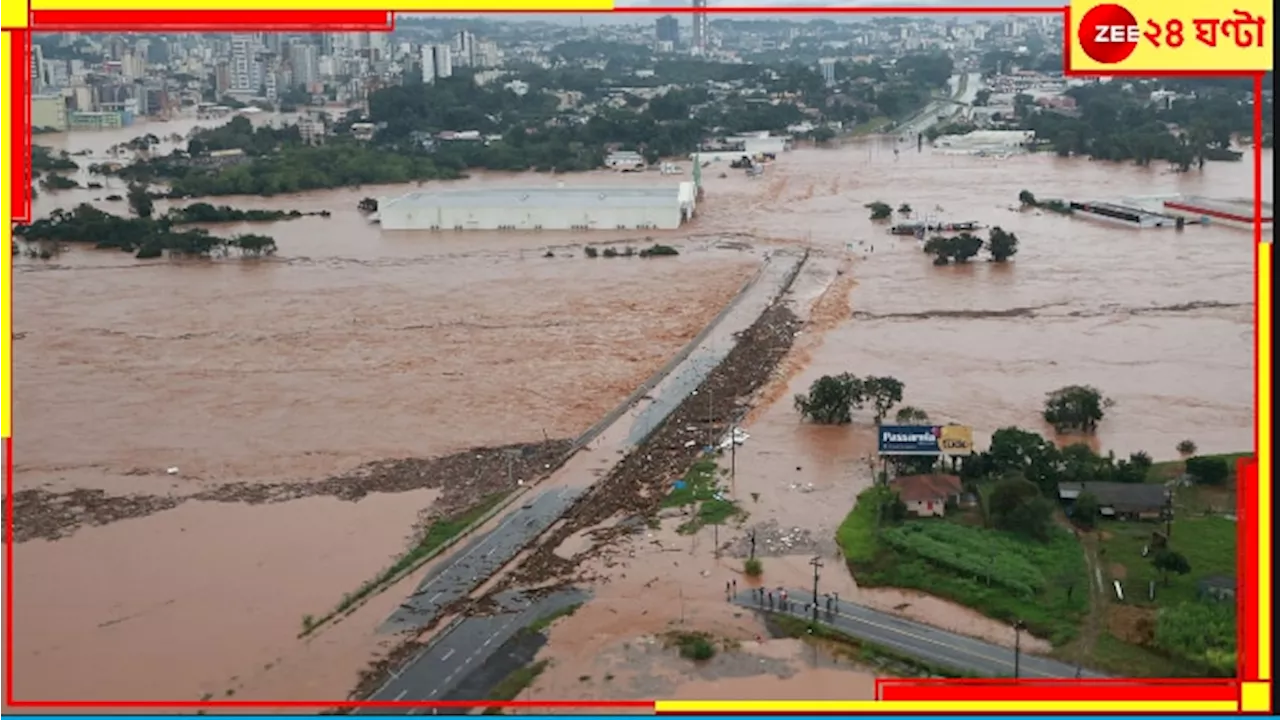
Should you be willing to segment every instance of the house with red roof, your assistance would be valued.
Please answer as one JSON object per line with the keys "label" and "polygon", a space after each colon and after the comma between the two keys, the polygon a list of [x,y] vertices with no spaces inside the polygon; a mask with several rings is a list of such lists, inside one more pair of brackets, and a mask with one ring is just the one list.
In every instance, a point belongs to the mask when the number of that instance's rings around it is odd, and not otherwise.
{"label": "house with red roof", "polygon": [[948,501],[959,502],[962,491],[962,482],[958,476],[946,474],[923,474],[896,477],[888,485],[897,493],[909,512],[921,517],[934,516],[938,517],[945,516]]}

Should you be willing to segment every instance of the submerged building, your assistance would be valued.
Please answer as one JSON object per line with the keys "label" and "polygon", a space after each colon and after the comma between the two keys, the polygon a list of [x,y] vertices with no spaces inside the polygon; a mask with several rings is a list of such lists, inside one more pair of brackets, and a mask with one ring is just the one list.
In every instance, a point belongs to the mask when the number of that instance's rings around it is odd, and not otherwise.
{"label": "submerged building", "polygon": [[413,192],[398,198],[379,200],[378,222],[386,230],[618,230],[677,229],[694,216],[698,191],[692,181],[667,186],[631,187],[567,187],[455,189]]}

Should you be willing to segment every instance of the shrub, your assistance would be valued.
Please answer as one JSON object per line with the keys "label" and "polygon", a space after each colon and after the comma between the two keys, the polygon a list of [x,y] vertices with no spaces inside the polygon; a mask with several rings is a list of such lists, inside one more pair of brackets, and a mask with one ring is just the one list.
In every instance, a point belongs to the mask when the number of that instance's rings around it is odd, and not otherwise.
{"label": "shrub", "polygon": [[650,247],[644,249],[639,252],[640,257],[674,256],[679,255],[679,251],[675,248],[671,246],[659,244],[655,244]]}
{"label": "shrub", "polygon": [[763,572],[763,568],[761,560],[757,558],[749,558],[744,563],[744,570],[745,574],[751,577],[760,577]]}
{"label": "shrub", "polygon": [[1198,448],[1195,442],[1189,439],[1186,439],[1179,442],[1176,447],[1178,453],[1185,456],[1190,456],[1195,454]]}
{"label": "shrub", "polygon": [[1197,484],[1212,485],[1221,485],[1225,484],[1231,472],[1230,468],[1224,459],[1216,457],[1191,457],[1186,460],[1186,473],[1192,477]]}
{"label": "shrub", "polygon": [[584,247],[584,253],[587,258],[595,258],[599,256],[599,251],[595,247],[591,246]]}

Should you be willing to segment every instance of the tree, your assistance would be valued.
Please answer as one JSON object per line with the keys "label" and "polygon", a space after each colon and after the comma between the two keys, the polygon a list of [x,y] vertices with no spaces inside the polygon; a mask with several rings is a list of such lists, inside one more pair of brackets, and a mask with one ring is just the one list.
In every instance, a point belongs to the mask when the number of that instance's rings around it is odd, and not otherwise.
{"label": "tree", "polygon": [[1164,586],[1169,586],[1169,573],[1175,573],[1181,576],[1189,573],[1191,569],[1188,559],[1182,554],[1170,549],[1162,549],[1157,551],[1152,560],[1154,567],[1162,573],[1163,582]]}
{"label": "tree", "polygon": [[1104,397],[1095,387],[1084,385],[1064,386],[1048,394],[1042,417],[1059,433],[1075,431],[1091,434],[1096,431],[1097,424],[1103,419],[1106,409],[1114,405],[1113,401]]}
{"label": "tree", "polygon": [[1038,540],[1046,540],[1051,532],[1054,507],[1041,493],[1036,484],[1016,475],[1012,475],[998,482],[989,494],[987,511],[989,521],[994,528],[1011,532]]}
{"label": "tree", "polygon": [[878,426],[895,404],[902,402],[904,386],[902,382],[892,377],[873,377],[864,378],[861,382],[862,396],[873,403],[875,411],[875,421]]}
{"label": "tree", "polygon": [[1194,455],[1197,450],[1197,446],[1195,442],[1189,439],[1186,439],[1179,442],[1176,447],[1177,452],[1184,457]]}
{"label": "tree", "polygon": [[135,183],[129,186],[127,198],[130,209],[133,214],[142,219],[147,219],[151,218],[154,208],[154,204],[149,194],[146,185]]}
{"label": "tree", "polygon": [[1219,486],[1224,485],[1231,474],[1230,468],[1223,458],[1202,456],[1188,458],[1185,462],[1185,470],[1197,484]]}
{"label": "tree", "polygon": [[994,262],[1003,263],[1016,254],[1018,250],[1018,239],[1014,233],[1008,232],[997,226],[990,229],[987,248]]}
{"label": "tree", "polygon": [[984,244],[982,239],[969,233],[965,232],[953,237],[936,236],[927,241],[923,247],[925,253],[934,255],[934,265],[946,265],[951,262],[959,264],[967,262],[981,250]]}
{"label": "tree", "polygon": [[988,449],[974,465],[988,475],[999,477],[1012,473],[1020,475],[1033,483],[1047,496],[1056,496],[1061,474],[1061,454],[1055,446],[1039,434],[1014,427],[1005,427],[994,432]]}
{"label": "tree", "polygon": [[893,211],[892,207],[885,203],[880,201],[869,203],[864,206],[871,211],[870,219],[875,220],[882,220],[891,217]]}
{"label": "tree", "polygon": [[911,406],[903,406],[896,412],[895,419],[898,424],[905,425],[925,425],[929,423],[929,416],[924,410]]}
{"label": "tree", "polygon": [[898,214],[905,216],[910,216],[913,211],[911,206],[907,203],[902,203],[897,210]]}
{"label": "tree", "polygon": [[854,407],[861,407],[865,397],[863,382],[854,376],[845,373],[837,376],[823,376],[813,382],[807,394],[797,394],[794,398],[794,406],[803,418],[819,424],[847,424],[852,422],[852,411]]}
{"label": "tree", "polygon": [[1091,493],[1086,492],[1080,494],[1075,501],[1072,513],[1072,520],[1080,527],[1087,530],[1095,528],[1096,520],[1100,510],[1100,505],[1097,497]]}
{"label": "tree", "polygon": [[1024,189],[1019,194],[1019,200],[1021,206],[1028,207],[1033,207],[1038,204],[1036,196],[1029,191]]}

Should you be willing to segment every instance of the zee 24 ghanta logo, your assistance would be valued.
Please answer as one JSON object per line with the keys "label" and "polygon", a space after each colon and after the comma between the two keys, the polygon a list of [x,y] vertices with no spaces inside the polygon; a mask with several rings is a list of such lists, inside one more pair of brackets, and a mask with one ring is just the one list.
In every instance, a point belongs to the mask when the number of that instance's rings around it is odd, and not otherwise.
{"label": "zee 24 ghanta logo", "polygon": [[1229,43],[1240,48],[1264,47],[1266,19],[1242,10],[1234,10],[1229,17],[1202,17],[1185,20],[1174,17],[1163,21],[1148,18],[1142,23],[1124,6],[1117,4],[1101,4],[1093,7],[1082,15],[1077,29],[1079,45],[1085,54],[1095,62],[1109,65],[1123,62],[1132,55],[1139,45],[1145,43],[1156,49],[1177,49],[1192,41],[1206,47],[1214,48]]}

